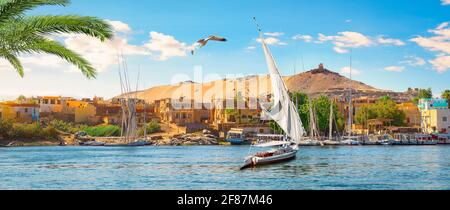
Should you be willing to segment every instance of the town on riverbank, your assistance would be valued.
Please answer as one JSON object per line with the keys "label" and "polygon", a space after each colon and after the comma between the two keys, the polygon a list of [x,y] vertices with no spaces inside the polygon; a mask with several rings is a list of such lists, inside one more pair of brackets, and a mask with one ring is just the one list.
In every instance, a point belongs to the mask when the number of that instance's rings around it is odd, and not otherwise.
{"label": "town on riverbank", "polygon": [[[124,139],[124,98],[134,102],[133,119],[136,123],[133,140],[142,140],[144,145],[208,145],[251,144],[262,139],[279,138],[284,134],[276,125],[266,118],[258,102],[259,98],[250,97],[248,91],[251,87],[254,76],[225,82],[235,88],[228,95],[235,96],[230,98],[204,97],[201,104],[194,99],[197,87],[203,89],[206,85],[189,82],[185,82],[170,87],[156,87],[133,94],[117,96],[109,100],[99,97],[79,99],[62,96],[47,96],[27,97],[21,96],[12,101],[4,101],[0,103],[0,145],[5,146],[72,145],[99,146],[112,145],[122,145],[130,139]],[[320,141],[342,139],[345,135],[350,136],[363,145],[391,144],[408,145],[421,145],[450,143],[450,111],[448,101],[450,91],[446,91],[441,98],[433,98],[431,89],[410,89],[403,93],[399,93],[370,88],[325,69],[321,63],[319,68],[286,78],[293,99],[297,104],[299,113],[309,137],[319,143],[305,143],[304,146],[325,145]],[[322,91],[312,92],[305,88],[299,88],[306,76],[313,81],[310,86],[325,85],[318,81],[327,80],[340,82],[313,89]],[[173,89],[191,90],[192,97],[178,97]],[[338,87],[342,83],[356,83],[351,89]],[[350,104],[349,89],[353,96]],[[352,116],[351,121],[347,121],[347,116]]]}

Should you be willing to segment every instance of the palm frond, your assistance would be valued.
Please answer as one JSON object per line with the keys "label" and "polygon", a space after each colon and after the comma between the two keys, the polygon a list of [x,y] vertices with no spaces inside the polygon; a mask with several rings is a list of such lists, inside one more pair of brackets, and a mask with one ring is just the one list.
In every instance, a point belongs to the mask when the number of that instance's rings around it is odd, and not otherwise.
{"label": "palm frond", "polygon": [[15,55],[7,53],[2,53],[0,56],[4,58],[9,61],[9,62],[16,70],[20,76],[21,77],[25,76],[24,75],[24,70],[22,65],[20,61]]}
{"label": "palm frond", "polygon": [[38,6],[49,5],[59,5],[64,6],[70,3],[70,0],[0,0],[0,23],[2,23],[9,20],[14,17],[21,15],[26,11],[34,8]]}
{"label": "palm frond", "polygon": [[33,43],[24,48],[22,52],[29,53],[31,52],[52,54],[57,56],[77,66],[86,77],[90,79],[94,79],[97,73],[90,63],[80,55],[72,50],[68,49],[58,42],[52,40],[44,39],[40,39],[42,40],[37,40]]}
{"label": "palm frond", "polygon": [[20,16],[26,11],[34,8],[39,6],[48,5],[56,5],[65,6],[69,4],[71,0],[0,0],[0,23],[2,23],[11,19],[12,18]]}
{"label": "palm frond", "polygon": [[25,18],[19,22],[15,22],[16,27],[22,25],[24,32],[36,32],[42,35],[48,35],[52,33],[74,33],[85,34],[99,39],[102,41],[112,38],[113,32],[111,26],[105,21],[101,19],[95,17],[83,16],[78,16],[71,15],[67,16],[37,16]]}

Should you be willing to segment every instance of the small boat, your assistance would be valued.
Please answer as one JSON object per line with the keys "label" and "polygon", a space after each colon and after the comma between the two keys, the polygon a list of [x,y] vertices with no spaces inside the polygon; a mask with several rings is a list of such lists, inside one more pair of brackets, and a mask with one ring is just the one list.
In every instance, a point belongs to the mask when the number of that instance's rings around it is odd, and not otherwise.
{"label": "small boat", "polygon": [[361,145],[361,142],[357,140],[351,139],[352,138],[348,139],[347,139],[340,142],[340,145],[345,145],[354,146]]}
{"label": "small boat", "polygon": [[377,144],[382,145],[393,145],[394,141],[392,140],[381,140],[377,142],[379,143]]}
{"label": "small boat", "polygon": [[226,142],[228,142],[232,145],[251,145],[251,141],[249,140],[237,138],[229,138],[231,139],[226,139]]}
{"label": "small boat", "polygon": [[450,134],[437,134],[435,138],[437,139],[439,145],[440,144],[450,144]]}
{"label": "small boat", "polygon": [[79,145],[82,146],[105,146],[105,143],[104,142],[92,141],[89,141],[85,142],[80,142]]}
{"label": "small boat", "polygon": [[440,142],[438,140],[432,139],[434,138],[430,135],[426,134],[397,134],[395,138],[396,139],[393,144],[394,145],[436,145]]}
{"label": "small boat", "polygon": [[281,141],[277,142],[271,142],[259,145],[257,147],[279,146],[279,148],[267,151],[268,152],[260,152],[246,158],[245,157],[244,165],[240,169],[242,170],[247,168],[256,166],[276,163],[291,160],[295,158],[299,148],[298,146],[287,141]]}
{"label": "small boat", "polygon": [[332,140],[326,140],[322,142],[324,143],[323,144],[327,146],[338,146],[342,144],[338,141]]}
{"label": "small boat", "polygon": [[142,140],[138,140],[127,144],[127,146],[145,146],[150,145],[150,142]]}
{"label": "small boat", "polygon": [[310,139],[306,140],[299,141],[298,145],[301,146],[322,146],[324,145],[321,141]]}
{"label": "small boat", "polygon": [[230,143],[232,145],[251,145],[252,143],[253,142],[249,139],[247,139],[247,135],[244,131],[244,129],[241,129],[233,128],[227,133],[227,137],[225,141]]}
{"label": "small boat", "polygon": [[137,147],[146,146],[150,145],[150,142],[142,140],[138,140],[133,142],[128,143],[116,144],[107,144],[104,146],[111,147]]}

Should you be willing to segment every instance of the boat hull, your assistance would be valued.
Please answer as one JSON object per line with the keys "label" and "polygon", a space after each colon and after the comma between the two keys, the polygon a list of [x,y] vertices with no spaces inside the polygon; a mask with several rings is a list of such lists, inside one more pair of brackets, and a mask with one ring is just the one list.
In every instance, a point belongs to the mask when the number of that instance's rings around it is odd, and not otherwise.
{"label": "boat hull", "polygon": [[241,168],[241,170],[252,167],[255,167],[265,165],[273,164],[277,163],[284,162],[295,159],[297,154],[298,150],[292,150],[294,151],[287,152],[279,155],[275,155],[268,157],[260,157],[254,156],[248,157],[245,161],[244,165]]}
{"label": "boat hull", "polygon": [[341,143],[337,141],[331,140],[326,140],[322,143],[326,146],[337,146],[341,145]]}
{"label": "boat hull", "polygon": [[233,138],[231,139],[226,139],[226,142],[228,142],[232,145],[251,145],[251,141],[245,140],[243,139]]}

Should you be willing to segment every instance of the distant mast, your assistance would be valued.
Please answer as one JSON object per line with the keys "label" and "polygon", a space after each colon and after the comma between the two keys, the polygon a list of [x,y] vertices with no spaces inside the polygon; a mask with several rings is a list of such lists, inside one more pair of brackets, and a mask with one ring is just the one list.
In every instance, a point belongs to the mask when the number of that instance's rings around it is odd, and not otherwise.
{"label": "distant mast", "polygon": [[350,61],[350,71],[349,73],[350,77],[349,94],[349,111],[348,128],[348,132],[350,138],[352,135],[352,126],[353,122],[352,121],[353,113],[352,96],[352,52],[351,50]]}
{"label": "distant mast", "polygon": [[329,127],[329,140],[332,140],[333,138],[332,132],[333,130],[333,117],[334,119],[333,112],[333,104],[331,101],[330,105],[331,103],[330,108],[330,112]]}

